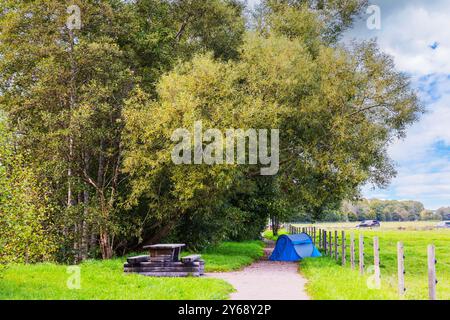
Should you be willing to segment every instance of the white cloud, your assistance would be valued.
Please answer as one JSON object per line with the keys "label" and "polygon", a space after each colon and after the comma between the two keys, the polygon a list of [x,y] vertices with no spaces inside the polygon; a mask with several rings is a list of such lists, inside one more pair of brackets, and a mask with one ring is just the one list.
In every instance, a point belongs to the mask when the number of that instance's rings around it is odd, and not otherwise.
{"label": "white cloud", "polygon": [[[449,19],[450,5],[449,1],[441,11],[432,11],[423,7],[410,7],[403,10],[397,15],[391,16],[387,18],[382,28],[382,32],[379,37],[381,46],[385,49],[385,51],[395,57],[396,64],[399,69],[412,73],[424,74],[437,73],[450,73],[450,21]],[[440,45],[434,50],[429,47],[437,41]]]}
{"label": "white cloud", "polygon": [[[369,16],[364,16],[347,35],[347,37],[368,38],[377,38],[382,49],[394,57],[398,68],[409,73],[427,74],[434,73],[450,73],[450,1],[430,1],[426,0],[394,1],[370,1],[381,8],[381,30],[369,30],[366,26],[366,20]],[[440,44],[434,51],[430,46],[436,42]]]}
{"label": "white cloud", "polygon": [[432,77],[437,84],[434,90],[442,96],[433,101],[431,97],[422,94],[422,99],[426,105],[427,113],[422,116],[421,121],[408,130],[408,134],[407,138],[394,144],[390,149],[390,154],[394,160],[403,163],[411,161],[415,162],[428,158],[435,148],[434,143],[441,142],[450,146],[450,93],[446,92],[450,86],[450,80],[447,75],[437,75]]}

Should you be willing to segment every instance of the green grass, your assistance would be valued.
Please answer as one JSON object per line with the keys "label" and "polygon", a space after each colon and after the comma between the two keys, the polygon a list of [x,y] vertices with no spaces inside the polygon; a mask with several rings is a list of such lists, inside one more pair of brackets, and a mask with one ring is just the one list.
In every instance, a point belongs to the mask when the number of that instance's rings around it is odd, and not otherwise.
{"label": "green grass", "polygon": [[206,250],[202,254],[202,258],[206,261],[205,268],[205,272],[226,272],[240,269],[245,266],[249,265],[254,261],[260,258],[264,255],[264,244],[260,241],[250,241],[241,243],[231,242],[226,242],[212,248]]}
{"label": "green grass", "polygon": [[358,272],[347,269],[343,269],[336,265],[335,261],[329,258],[317,258],[315,259],[306,259],[301,262],[301,272],[308,280],[307,287],[307,292],[310,297],[315,300],[389,300],[398,298],[391,290],[369,290],[366,283],[366,278],[360,277]]}
{"label": "green grass", "polygon": [[[136,300],[176,300],[181,299],[218,300],[227,299],[234,288],[223,280],[208,278],[155,278],[123,273],[123,265],[125,257],[106,261],[86,261],[79,266],[81,271],[81,288],[77,290],[68,290],[67,283],[70,276],[67,272],[67,266],[47,263],[32,265],[10,265],[2,274],[0,281],[0,300],[10,299],[15,300],[25,299],[36,300],[47,300],[51,299],[60,300],[120,300],[125,299]],[[206,251],[203,257],[206,262],[206,271],[227,271],[239,269],[255,260],[262,255],[263,245],[260,241],[233,243],[224,243]]]}
{"label": "green grass", "polygon": [[266,239],[274,241],[277,241],[279,236],[289,233],[286,231],[288,230],[282,229],[278,231],[278,236],[274,236],[272,230],[267,230],[263,233],[263,237]]}
{"label": "green grass", "polygon": [[[437,277],[439,282],[437,286],[438,299],[450,300],[450,230],[403,231],[390,229],[368,231],[347,231],[347,245],[349,246],[350,232],[354,233],[357,240],[360,232],[365,234],[365,257],[366,273],[373,263],[373,237],[378,235],[380,243],[380,252],[382,283],[381,289],[370,289],[366,281],[373,275],[373,271],[365,276],[360,276],[358,271],[352,271],[348,262],[347,267],[343,268],[332,259],[328,257],[313,259],[307,259],[301,262],[301,271],[308,279],[307,291],[313,299],[326,300],[332,299],[337,300],[346,299],[350,300],[359,299],[363,300],[386,299],[399,299],[397,292],[397,242],[404,242],[405,258],[405,283],[407,291],[403,299],[419,300],[428,298],[427,251],[427,245],[432,244],[436,245],[437,269]],[[356,241],[356,260],[358,256],[358,241]],[[349,261],[349,250],[347,250],[347,261]]]}

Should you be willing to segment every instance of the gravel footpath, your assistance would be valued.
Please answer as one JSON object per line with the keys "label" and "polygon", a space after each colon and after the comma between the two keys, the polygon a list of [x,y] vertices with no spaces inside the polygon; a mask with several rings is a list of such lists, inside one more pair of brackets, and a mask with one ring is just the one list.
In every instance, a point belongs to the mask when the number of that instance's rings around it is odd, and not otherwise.
{"label": "gravel footpath", "polygon": [[267,260],[267,256],[269,255],[273,248],[268,247],[266,250],[266,257],[263,259],[254,263],[241,271],[222,273],[209,273],[205,276],[222,279],[230,283],[237,291],[230,296],[230,300],[310,300],[305,291],[306,279],[298,273],[298,263],[294,262],[274,262]]}

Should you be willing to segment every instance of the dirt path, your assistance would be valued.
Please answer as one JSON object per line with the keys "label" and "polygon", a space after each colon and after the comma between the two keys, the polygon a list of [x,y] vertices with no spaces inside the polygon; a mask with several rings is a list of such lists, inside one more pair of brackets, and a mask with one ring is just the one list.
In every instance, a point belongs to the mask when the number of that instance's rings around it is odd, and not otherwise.
{"label": "dirt path", "polygon": [[267,255],[273,250],[267,247],[266,252],[266,258],[255,263],[241,271],[224,273],[210,273],[205,276],[222,279],[230,283],[238,291],[231,295],[231,300],[309,300],[304,288],[307,281],[298,272],[298,263],[282,262],[274,262],[267,260]]}

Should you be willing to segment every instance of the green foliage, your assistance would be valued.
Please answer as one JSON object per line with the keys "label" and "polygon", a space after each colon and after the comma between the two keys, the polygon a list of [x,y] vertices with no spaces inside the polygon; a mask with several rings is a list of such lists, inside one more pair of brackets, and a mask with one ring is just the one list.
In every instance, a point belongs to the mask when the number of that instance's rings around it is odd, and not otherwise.
{"label": "green foliage", "polygon": [[355,17],[361,14],[368,4],[368,0],[263,0],[259,8],[259,13],[257,16],[260,30],[267,32],[274,31],[290,37],[300,37],[309,42],[311,48],[318,44],[313,41],[319,37],[327,43],[333,43],[337,42],[344,31],[351,27]]}
{"label": "green foliage", "polygon": [[4,264],[15,263],[31,263],[51,259],[55,246],[54,239],[50,233],[51,225],[49,219],[50,210],[46,192],[42,189],[36,176],[31,168],[27,166],[23,156],[15,150],[15,136],[6,130],[4,121],[0,119],[0,269]]}
{"label": "green foliage", "polygon": [[241,43],[245,29],[244,20],[242,13],[244,8],[242,2],[235,0],[178,0],[174,1],[158,0],[142,0],[128,6],[126,13],[121,20],[126,26],[119,39],[120,45],[129,52],[130,63],[143,79],[144,87],[153,89],[155,84],[163,73],[170,70],[180,60],[189,60],[195,53],[209,51],[214,52],[215,57],[223,60],[236,59],[238,55],[237,49]]}
{"label": "green foliage", "polygon": [[[382,288],[378,290],[369,289],[367,285],[368,277],[373,276],[373,272],[361,277],[358,271],[351,271],[348,262],[346,268],[342,268],[336,261],[328,257],[316,259],[307,259],[301,263],[301,271],[308,279],[307,291],[313,299],[338,300],[356,300],[399,299],[397,292],[397,242],[403,242],[405,251],[405,285],[407,289],[405,299],[417,300],[428,299],[427,248],[428,244],[434,244],[436,248],[437,263],[437,277],[440,281],[437,287],[438,299],[446,300],[450,298],[450,256],[448,249],[450,242],[449,232],[447,230],[433,231],[384,231],[368,231],[364,232],[366,248],[372,248],[373,244],[372,240],[374,236],[378,236],[380,243],[380,252]],[[368,268],[372,265],[373,257],[373,250],[365,250],[365,263]],[[354,235],[358,237],[359,231]]]}

